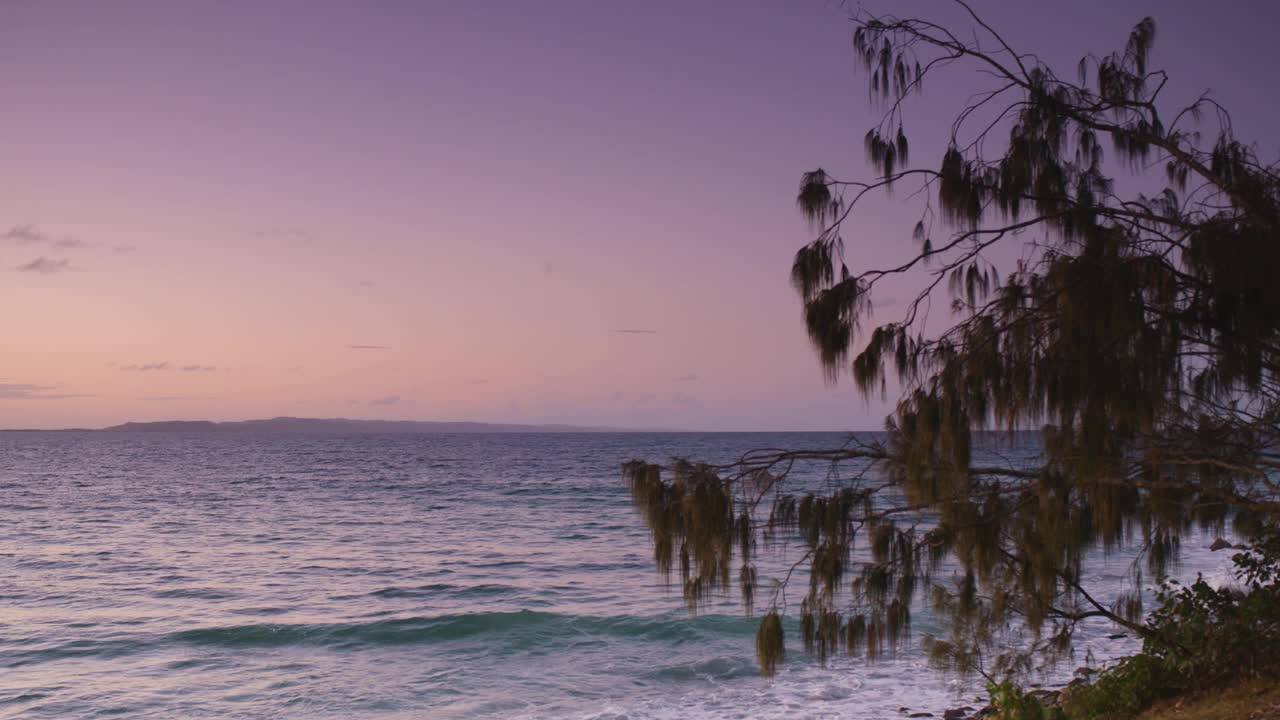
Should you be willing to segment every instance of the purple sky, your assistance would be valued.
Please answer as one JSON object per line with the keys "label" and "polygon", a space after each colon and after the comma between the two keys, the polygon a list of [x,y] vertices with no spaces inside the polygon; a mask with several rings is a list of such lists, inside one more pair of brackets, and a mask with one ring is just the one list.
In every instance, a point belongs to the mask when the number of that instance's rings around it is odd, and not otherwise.
{"label": "purple sky", "polygon": [[[848,382],[828,388],[804,336],[797,299],[786,281],[791,255],[808,237],[792,201],[799,173],[821,164],[845,176],[865,176],[860,138],[877,117],[851,59],[849,26],[838,4],[817,0],[706,2],[43,2],[15,0],[0,4],[0,159],[0,427],[93,426],[131,420],[289,415],[577,423],[716,429],[849,429],[878,427],[889,405],[859,400]],[[1237,132],[1273,158],[1280,108],[1275,91],[1277,4],[1258,2],[976,2],[975,7],[1020,48],[1035,51],[1070,77],[1082,51],[1110,52],[1146,13],[1159,22],[1155,61],[1173,73],[1169,101],[1189,100],[1206,88],[1235,111]],[[934,166],[956,104],[985,84],[980,75],[954,73],[909,107],[914,162]],[[849,251],[854,269],[906,252],[916,206],[902,193],[867,206]],[[951,3],[884,1],[865,8],[958,20]],[[906,284],[877,298],[887,313],[911,291]]]}

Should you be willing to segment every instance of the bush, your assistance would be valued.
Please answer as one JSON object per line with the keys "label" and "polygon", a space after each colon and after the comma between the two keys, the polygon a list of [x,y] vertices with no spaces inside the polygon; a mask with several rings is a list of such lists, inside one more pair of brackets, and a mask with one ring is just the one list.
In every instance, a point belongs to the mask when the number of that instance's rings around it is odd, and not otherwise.
{"label": "bush", "polygon": [[1188,587],[1167,583],[1158,595],[1159,605],[1148,623],[1153,632],[1144,643],[1144,654],[1158,659],[1183,687],[1196,691],[1217,686],[1237,679],[1275,673],[1280,667],[1280,534],[1272,527],[1249,549],[1234,556],[1237,578],[1245,583],[1243,588],[1213,588],[1201,578]]}
{"label": "bush", "polygon": [[1067,715],[1072,720],[1116,720],[1132,717],[1158,699],[1174,690],[1173,678],[1163,663],[1157,658],[1144,654],[1140,654],[1121,661],[1115,666],[1100,674],[1094,683],[1074,685],[1066,694],[1064,705]]}
{"label": "bush", "polygon": [[1241,588],[1214,588],[1200,578],[1188,587],[1168,582],[1157,595],[1159,603],[1148,622],[1149,631],[1142,653],[1125,659],[1099,674],[1093,684],[1075,683],[1060,696],[1060,707],[1047,707],[1037,697],[1008,682],[989,687],[997,720],[1128,720],[1160,698],[1182,692],[1197,692],[1247,678],[1280,674],[1280,529],[1272,527],[1263,530],[1250,548],[1232,557]]}
{"label": "bush", "polygon": [[1067,720],[1066,716],[1061,708],[1054,706],[1047,706],[1035,695],[1024,691],[1012,682],[1008,681],[1002,683],[989,685],[987,689],[991,698],[991,706],[995,711],[994,720]]}

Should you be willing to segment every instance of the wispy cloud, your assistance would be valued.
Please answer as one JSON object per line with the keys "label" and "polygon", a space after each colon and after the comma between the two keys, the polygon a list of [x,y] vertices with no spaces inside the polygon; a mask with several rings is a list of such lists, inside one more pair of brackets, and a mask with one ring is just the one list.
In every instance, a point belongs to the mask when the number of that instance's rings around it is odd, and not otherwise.
{"label": "wispy cloud", "polygon": [[0,236],[0,239],[11,241],[21,245],[37,244],[47,242],[50,238],[44,233],[39,231],[32,225],[28,224],[12,226],[7,232]]}
{"label": "wispy cloud", "polygon": [[17,272],[27,272],[41,274],[53,274],[73,269],[68,259],[58,259],[48,258],[41,256],[27,263],[13,267],[12,269]]}
{"label": "wispy cloud", "polygon": [[471,378],[464,380],[465,384],[470,385],[481,385],[488,384],[490,381],[486,378]]}
{"label": "wispy cloud", "polygon": [[616,329],[612,332],[620,334],[656,334],[657,330],[647,329],[636,329],[633,328],[629,329]]}
{"label": "wispy cloud", "polygon": [[57,390],[57,386],[48,386],[29,384],[16,384],[0,383],[0,399],[23,400],[47,400],[92,397],[93,395],[50,392]]}
{"label": "wispy cloud", "polygon": [[394,405],[399,403],[401,398],[397,395],[390,395],[383,397],[377,398],[370,401],[370,405],[385,406]]}
{"label": "wispy cloud", "polygon": [[121,254],[125,254],[134,252],[138,249],[135,245],[127,244],[116,245],[111,248],[114,253]]}
{"label": "wispy cloud", "polygon": [[213,372],[218,369],[216,365],[194,364],[177,364],[166,361],[161,362],[141,363],[117,366],[123,371],[140,372],[172,371],[189,372]]}
{"label": "wispy cloud", "polygon": [[165,371],[172,368],[171,363],[165,361],[163,362],[136,364],[132,364],[120,367],[125,371],[138,371],[142,372],[157,371]]}
{"label": "wispy cloud", "polygon": [[366,288],[371,288],[377,284],[371,280],[365,279],[358,282],[359,287]]}
{"label": "wispy cloud", "polygon": [[698,374],[691,373],[672,378],[676,382],[690,382],[697,381],[699,378]]}
{"label": "wispy cloud", "polygon": [[353,344],[347,346],[348,349],[357,350],[390,350],[391,348],[387,346],[375,345]]}
{"label": "wispy cloud", "polygon": [[68,237],[56,239],[51,235],[38,229],[32,224],[14,225],[0,236],[0,240],[6,240],[21,245],[51,244],[53,248],[70,249],[92,247],[92,244],[76,238]]}

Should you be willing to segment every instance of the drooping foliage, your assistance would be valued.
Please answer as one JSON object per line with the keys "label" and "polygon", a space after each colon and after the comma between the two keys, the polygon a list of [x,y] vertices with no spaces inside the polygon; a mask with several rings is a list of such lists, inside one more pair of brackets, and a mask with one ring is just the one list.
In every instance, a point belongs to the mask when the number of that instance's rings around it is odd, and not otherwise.
{"label": "drooping foliage", "polygon": [[[767,607],[758,645],[761,667],[771,673],[784,651],[781,621],[790,571],[762,595],[757,546],[800,543],[809,586],[797,608],[805,647],[822,656],[839,649],[876,656],[908,637],[911,606],[922,599],[948,620],[948,632],[924,638],[934,659],[948,668],[1000,673],[1026,667],[1032,651],[1063,654],[1078,621],[1099,616],[1143,634],[1142,578],[1163,575],[1188,529],[1234,523],[1243,533],[1276,520],[1280,504],[1280,174],[1234,135],[1228,112],[1207,96],[1170,113],[1161,96],[1168,77],[1150,64],[1157,24],[1143,18],[1117,53],[1082,58],[1076,79],[1065,79],[1034,55],[1018,52],[959,0],[975,27],[956,33],[926,20],[855,15],[853,49],[885,114],[863,140],[875,179],[846,182],[821,169],[803,174],[796,203],[816,236],[796,253],[790,277],[803,305],[803,322],[831,381],[849,373],[863,394],[895,387],[902,393],[882,439],[826,452],[760,452],[723,467],[676,462],[666,480],[658,466],[636,461],[623,468],[653,535],[658,566],[668,573],[677,557],[689,607],[737,584],[747,604]],[[912,166],[905,120],[912,98],[940,68],[967,64],[989,85],[958,109],[937,169]],[[924,205],[902,262],[888,268],[849,268],[845,242],[866,199],[905,182]],[[1083,582],[1090,553],[1123,545],[1135,548],[1147,562],[1131,568],[1132,591],[1104,603]],[[1029,467],[975,465],[975,444],[990,443],[992,433],[1038,432],[1038,461]],[[887,319],[872,302],[879,284],[898,275],[918,278],[924,287],[898,318]],[[831,463],[831,480],[818,490],[790,491],[789,476],[798,463]],[[939,331],[923,311],[941,292],[951,295],[952,323]],[[935,572],[945,562],[959,569],[944,583]],[[1019,258],[1002,272],[996,259]]]}

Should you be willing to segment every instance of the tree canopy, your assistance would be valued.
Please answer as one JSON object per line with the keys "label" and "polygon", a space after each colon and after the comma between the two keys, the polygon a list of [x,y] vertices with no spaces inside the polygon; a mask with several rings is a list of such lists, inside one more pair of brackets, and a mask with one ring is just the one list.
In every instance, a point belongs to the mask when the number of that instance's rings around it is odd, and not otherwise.
{"label": "tree canopy", "polygon": [[[893,382],[902,395],[882,434],[827,451],[760,451],[729,464],[627,462],[623,472],[653,536],[657,565],[667,574],[677,565],[690,608],[736,588],[749,608],[764,609],[756,643],[762,671],[772,673],[784,655],[785,578],[759,578],[757,556],[784,542],[800,543],[809,582],[798,610],[803,644],[821,656],[840,650],[878,656],[909,636],[912,604],[923,601],[948,621],[948,632],[923,637],[932,658],[947,668],[992,674],[1023,669],[1035,654],[1066,652],[1076,623],[1097,616],[1143,634],[1143,577],[1161,577],[1189,529],[1233,524],[1244,533],[1275,521],[1280,503],[1280,174],[1233,132],[1230,114],[1207,94],[1184,107],[1165,107],[1166,73],[1152,64],[1157,22],[1144,17],[1112,55],[1082,57],[1072,76],[1061,75],[1034,54],[1019,51],[960,0],[973,27],[956,32],[925,19],[854,15],[853,50],[884,116],[862,139],[874,178],[846,181],[821,168],[802,174],[796,203],[815,234],[795,255],[790,278],[802,302],[804,326],[831,381],[849,374],[861,393],[880,393]],[[985,86],[955,110],[946,149],[931,167],[913,166],[906,121],[912,101],[943,68],[969,68]],[[858,210],[873,198],[906,185],[921,208],[900,262],[887,267],[858,267]],[[1145,561],[1130,568],[1131,591],[1108,601],[1089,593],[1086,567],[1092,550],[1133,547]],[[974,447],[1027,429],[1039,433],[1035,466],[980,466]],[[923,271],[926,284],[898,317],[871,325],[877,289],[887,278]],[[832,464],[828,481],[819,489],[797,487],[792,475],[805,463]],[[923,308],[945,293],[953,320],[941,331],[928,327]],[[1017,248],[1017,266],[1000,269],[990,258],[1000,245]]]}

